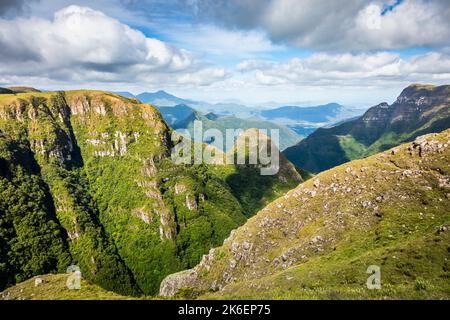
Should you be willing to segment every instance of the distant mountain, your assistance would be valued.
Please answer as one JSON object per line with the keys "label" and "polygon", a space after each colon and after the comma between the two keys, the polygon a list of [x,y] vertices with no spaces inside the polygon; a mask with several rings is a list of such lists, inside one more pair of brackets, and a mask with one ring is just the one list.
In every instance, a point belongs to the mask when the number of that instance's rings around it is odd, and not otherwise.
{"label": "distant mountain", "polygon": [[292,124],[290,125],[286,125],[286,127],[287,127],[295,132],[299,135],[303,137],[307,137],[308,136],[316,130],[317,130],[317,127],[308,126],[306,125],[296,124]]}
{"label": "distant mountain", "polygon": [[159,107],[160,112],[167,123],[174,129],[187,129],[193,138],[194,122],[196,120],[202,121],[203,129],[205,131],[209,129],[217,129],[226,134],[226,129],[240,129],[245,130],[254,128],[257,129],[265,129],[269,131],[272,129],[278,129],[280,134],[280,150],[283,150],[290,146],[294,145],[301,140],[302,137],[297,134],[292,130],[284,126],[256,118],[242,119],[232,115],[226,116],[221,116],[211,112],[206,114],[201,113],[186,105],[183,104],[172,107]]}
{"label": "distant mountain", "polygon": [[12,86],[14,87],[0,88],[0,94],[16,94],[21,93],[38,92],[42,92],[39,90],[31,87],[21,86]]}
{"label": "distant mountain", "polygon": [[309,106],[305,107],[299,106],[284,106],[272,109],[259,111],[259,116],[264,119],[287,126],[298,134],[305,137],[314,132],[317,128],[322,127],[330,126],[336,123],[361,114],[363,112],[359,109],[355,109],[343,106],[337,103],[330,103],[325,105]]}
{"label": "distant mountain", "polygon": [[216,114],[221,115],[235,116],[239,118],[248,118],[252,117],[259,116],[260,109],[247,106],[242,104],[234,103],[225,103],[221,103],[209,104],[200,104],[195,107],[199,110],[207,112],[212,112]]}
{"label": "distant mountain", "polygon": [[205,114],[205,117],[210,120],[217,120],[220,116],[212,112],[208,112],[210,113]]}
{"label": "distant mountain", "polygon": [[[191,112],[186,108],[191,108],[204,114],[212,113],[214,117],[231,116],[242,119],[249,119],[263,121],[269,121],[277,124],[282,127],[287,127],[301,137],[306,137],[320,127],[329,126],[335,123],[361,114],[362,110],[348,108],[336,103],[331,103],[323,105],[302,107],[300,106],[285,106],[269,109],[266,107],[252,107],[244,105],[234,101],[215,103],[211,103],[181,98],[161,90],[156,92],[145,92],[138,95],[134,95],[128,92],[114,92],[128,98],[136,98],[143,102],[157,106],[163,114],[167,122],[173,127],[180,127],[175,123],[186,120],[183,118],[188,113],[192,116]],[[172,111],[168,107],[178,107]]]}
{"label": "distant mountain", "polygon": [[126,98],[135,98],[137,97],[133,94],[129,92],[125,91],[121,91],[117,92],[112,92],[114,93],[122,96]]}
{"label": "distant mountain", "polygon": [[192,121],[196,119],[196,111],[192,108],[184,104],[180,104],[172,107],[158,107],[159,110],[164,119],[172,128],[177,129],[184,126],[183,123]]}
{"label": "distant mountain", "polygon": [[450,86],[413,85],[406,88],[392,105],[382,103],[369,109],[364,115],[354,120],[346,122],[331,128],[323,128],[319,129],[295,146],[289,148],[283,152],[293,163],[302,168],[312,172],[319,172],[354,159],[361,158],[392,147],[404,142],[412,140],[419,135],[434,132],[439,132],[450,127]]}
{"label": "distant mountain", "polygon": [[170,94],[162,90],[155,92],[151,93],[149,92],[145,92],[137,95],[136,98],[137,98],[144,103],[149,103],[156,106],[173,106],[181,104],[189,104],[193,103],[196,104],[194,101],[180,98]]}
{"label": "distant mountain", "polygon": [[308,107],[290,106],[285,106],[274,109],[260,111],[261,116],[269,120],[284,118],[289,119],[295,121],[303,121],[307,122],[320,123],[327,122],[336,117],[346,108],[340,104],[334,103],[328,103],[330,104],[315,106]]}

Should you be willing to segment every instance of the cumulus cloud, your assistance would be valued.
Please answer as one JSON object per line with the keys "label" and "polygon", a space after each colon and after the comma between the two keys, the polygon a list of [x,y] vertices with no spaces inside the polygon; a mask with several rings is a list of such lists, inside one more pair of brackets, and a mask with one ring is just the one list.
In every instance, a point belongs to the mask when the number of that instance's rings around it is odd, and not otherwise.
{"label": "cumulus cloud", "polygon": [[274,66],[275,63],[271,61],[268,61],[256,59],[248,59],[250,60],[245,60],[241,62],[236,65],[236,70],[241,72],[250,71],[261,69],[265,69]]}
{"label": "cumulus cloud", "polygon": [[274,42],[284,42],[302,47],[306,47],[323,50],[372,50],[402,48],[414,46],[429,46],[436,47],[449,45],[450,23],[450,3],[446,0],[404,0],[392,6],[392,1],[375,0],[370,2],[366,0],[330,0],[326,1],[304,0],[189,0],[199,19],[215,22],[230,28],[253,29],[260,29],[265,30]]}
{"label": "cumulus cloud", "polygon": [[178,84],[193,85],[202,86],[207,85],[215,81],[223,80],[228,76],[224,68],[206,68],[195,72],[183,74],[177,76],[176,80]]}
{"label": "cumulus cloud", "polygon": [[437,83],[450,81],[450,55],[434,52],[422,55],[413,56],[407,59],[401,58],[399,54],[384,52],[372,54],[337,54],[317,53],[303,59],[295,58],[285,62],[268,62],[242,61],[237,68],[247,72],[254,71],[254,78],[261,85],[296,85],[300,86],[311,85],[325,86],[329,85],[354,86],[389,86],[393,84],[412,82],[424,82]]}
{"label": "cumulus cloud", "polygon": [[[169,81],[178,78],[180,74],[192,74],[206,68],[214,71],[213,67],[205,65],[189,52],[153,38],[146,37],[143,33],[128,26],[98,11],[89,8],[72,5],[56,12],[52,20],[34,17],[26,18],[17,18],[13,20],[0,19],[0,55],[2,59],[0,71],[3,75],[44,77],[55,80],[80,81],[138,81],[144,79],[155,82],[160,80]],[[203,86],[218,79],[217,73],[204,72]]]}

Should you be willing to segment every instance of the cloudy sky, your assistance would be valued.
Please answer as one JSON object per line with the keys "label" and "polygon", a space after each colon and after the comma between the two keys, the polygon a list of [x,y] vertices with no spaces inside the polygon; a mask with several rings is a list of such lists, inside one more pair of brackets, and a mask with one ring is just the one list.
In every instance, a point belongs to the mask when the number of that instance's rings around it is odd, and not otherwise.
{"label": "cloudy sky", "polygon": [[182,97],[211,101],[241,101],[250,105],[272,101],[309,104],[334,101],[349,105],[369,106],[382,101],[392,102],[404,86],[414,83],[450,84],[450,0],[161,0],[0,0],[0,86],[17,85],[28,85],[43,89],[90,88],[134,92],[153,91],[162,89]]}

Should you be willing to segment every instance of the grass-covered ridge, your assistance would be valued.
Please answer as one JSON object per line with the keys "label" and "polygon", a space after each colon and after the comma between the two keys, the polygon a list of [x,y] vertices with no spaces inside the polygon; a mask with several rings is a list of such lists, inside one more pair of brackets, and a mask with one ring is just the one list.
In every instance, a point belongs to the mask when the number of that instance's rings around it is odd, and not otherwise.
{"label": "grass-covered ridge", "polygon": [[[162,294],[205,298],[296,299],[399,299],[450,299],[450,267],[449,263],[450,241],[450,129],[438,134],[431,134],[383,153],[361,160],[357,160],[321,173],[272,203],[251,218],[225,241],[223,246],[211,251],[196,268],[182,275],[172,275],[164,281],[161,290]],[[366,288],[367,269],[371,264],[381,267],[381,290],[370,290]]]}
{"label": "grass-covered ridge", "polygon": [[[67,284],[68,274],[48,274],[46,275],[39,275],[18,284],[0,293],[0,300],[119,300],[136,299],[136,297],[124,296],[104,289],[81,278],[80,289],[68,289]],[[38,279],[38,285],[36,284]]]}
{"label": "grass-covered ridge", "polygon": [[[189,165],[174,165],[170,158],[170,150],[177,141],[171,140],[171,131],[155,107],[114,94],[100,91],[78,90],[63,92],[35,92],[0,95],[0,194],[0,289],[35,275],[64,270],[72,262],[80,266],[84,278],[106,289],[125,294],[155,294],[161,280],[168,274],[194,266],[210,248],[220,245],[232,230],[243,224],[256,210],[297,185],[297,174],[292,166],[287,166],[276,176],[267,178],[271,182],[259,185],[260,191],[246,196],[245,201],[236,195],[235,185],[250,187],[257,182],[240,179],[237,174],[256,171],[256,167]],[[29,235],[25,242],[23,234]],[[253,207],[247,203],[258,204]]]}

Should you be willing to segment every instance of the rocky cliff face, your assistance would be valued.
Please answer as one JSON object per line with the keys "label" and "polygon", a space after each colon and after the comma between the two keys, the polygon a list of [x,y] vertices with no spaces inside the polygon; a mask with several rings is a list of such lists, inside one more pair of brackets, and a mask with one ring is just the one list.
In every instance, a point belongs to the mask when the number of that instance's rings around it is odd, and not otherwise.
{"label": "rocky cliff face", "polygon": [[[174,143],[171,139],[171,131],[155,108],[135,100],[100,91],[59,92],[5,94],[0,96],[0,160],[1,166],[0,235],[0,251],[0,267],[4,276],[0,280],[0,288],[35,275],[57,270],[62,271],[71,263],[80,265],[84,277],[108,289],[125,294],[156,293],[161,280],[168,274],[194,266],[210,248],[221,244],[231,230],[245,222],[246,216],[251,215],[237,195],[232,182],[241,181],[241,187],[251,182],[239,179],[240,169],[234,166],[174,165],[170,158],[170,151]],[[282,180],[276,176],[263,186],[261,195],[253,200],[263,205],[296,185],[298,181],[287,174]],[[34,246],[22,242],[21,232],[30,232],[30,240],[41,244]],[[42,200],[36,195],[25,197],[28,187],[41,195]],[[16,211],[22,212],[22,218],[17,219]],[[53,228],[42,228],[48,221]],[[29,224],[21,226],[26,219],[31,219]],[[34,236],[34,229],[42,233]],[[17,260],[7,258],[15,254]],[[22,195],[13,199],[13,193]],[[50,234],[55,235],[52,243]]]}
{"label": "rocky cliff face", "polygon": [[331,128],[319,129],[297,145],[284,151],[287,158],[300,167],[313,172],[319,172],[354,159],[361,158],[387,149],[404,142],[413,140],[417,136],[428,133],[442,131],[450,126],[450,86],[440,86],[412,85],[403,90],[395,102],[391,105],[383,103],[371,108],[360,118]]}
{"label": "rocky cliff face", "polygon": [[[231,234],[224,242],[223,246],[210,251],[194,269],[167,277],[162,283],[159,294],[163,296],[183,295],[222,298],[329,298],[390,298],[422,296],[448,298],[449,278],[448,244],[450,239],[450,160],[450,129],[441,133],[418,137],[415,141],[365,159],[354,161],[319,174],[269,205]],[[367,268],[371,265],[381,266],[383,289],[372,291],[366,288]]]}

